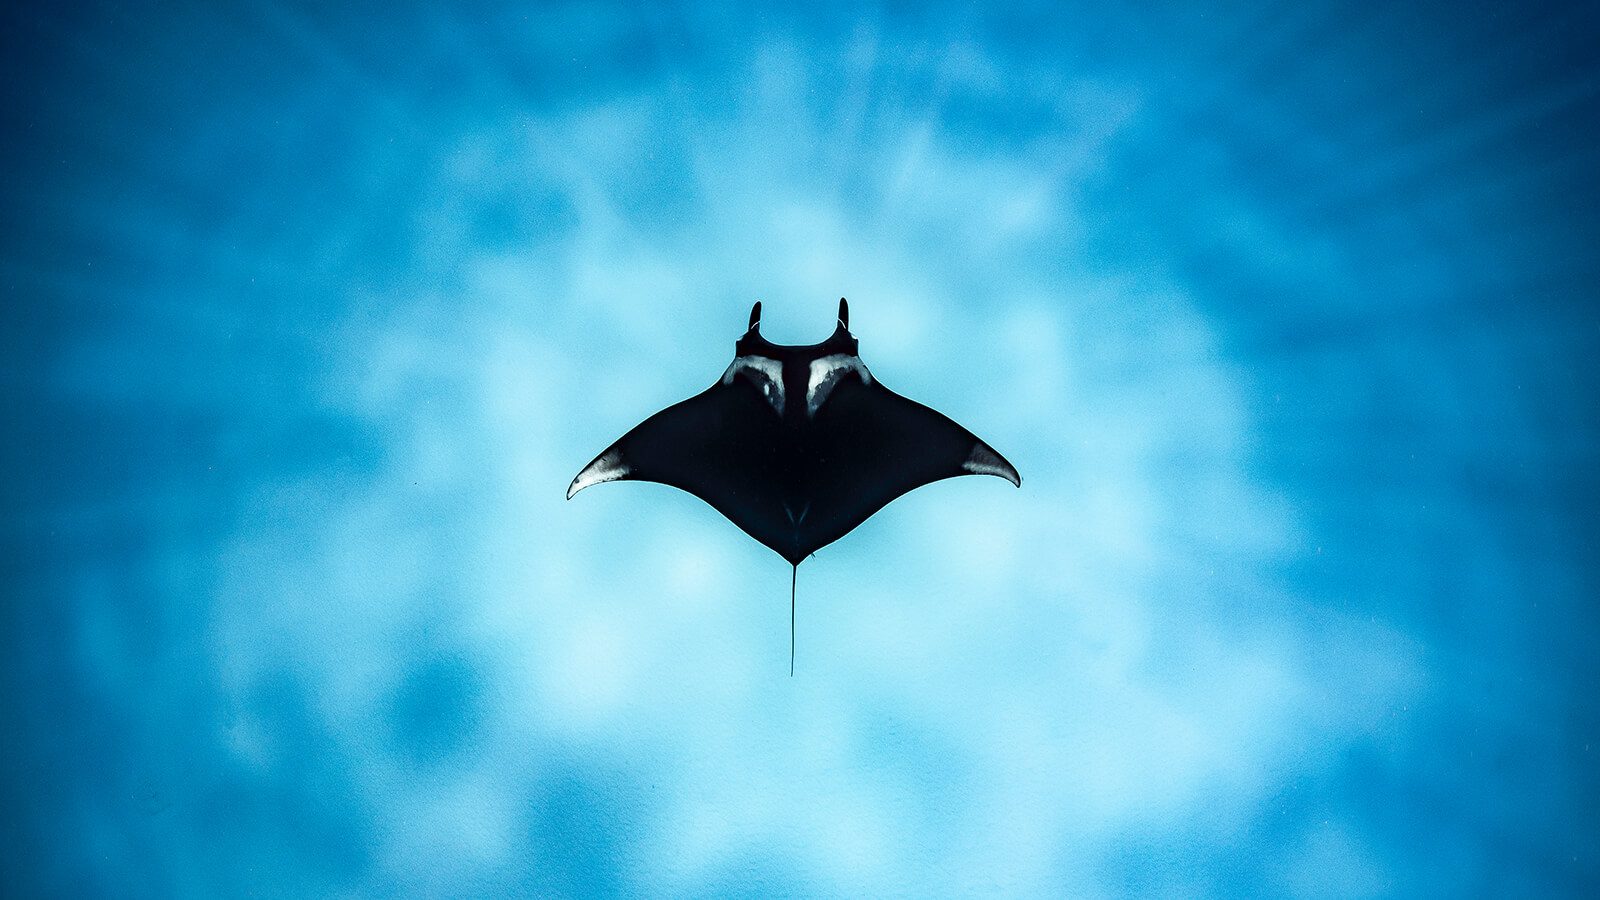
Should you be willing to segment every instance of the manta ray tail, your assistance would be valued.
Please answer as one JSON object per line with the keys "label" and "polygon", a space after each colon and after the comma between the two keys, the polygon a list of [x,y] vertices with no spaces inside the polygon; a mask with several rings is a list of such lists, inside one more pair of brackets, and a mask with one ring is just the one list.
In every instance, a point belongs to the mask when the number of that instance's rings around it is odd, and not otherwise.
{"label": "manta ray tail", "polygon": [[795,592],[796,588],[798,564],[792,564],[791,583],[791,660],[790,675],[792,678],[794,674],[795,654]]}

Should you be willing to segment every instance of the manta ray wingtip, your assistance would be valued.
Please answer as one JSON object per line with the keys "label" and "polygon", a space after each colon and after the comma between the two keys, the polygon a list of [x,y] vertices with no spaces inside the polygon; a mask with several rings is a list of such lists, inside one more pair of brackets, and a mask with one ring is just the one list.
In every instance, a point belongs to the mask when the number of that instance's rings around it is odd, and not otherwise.
{"label": "manta ray wingtip", "polygon": [[1021,483],[1020,473],[1011,464],[980,439],[974,445],[962,467],[969,474],[992,475],[1003,478],[1020,489]]}
{"label": "manta ray wingtip", "polygon": [[603,453],[580,471],[569,486],[566,497],[569,501],[577,493],[592,485],[626,478],[631,472],[630,466],[622,460],[622,452],[615,447]]}

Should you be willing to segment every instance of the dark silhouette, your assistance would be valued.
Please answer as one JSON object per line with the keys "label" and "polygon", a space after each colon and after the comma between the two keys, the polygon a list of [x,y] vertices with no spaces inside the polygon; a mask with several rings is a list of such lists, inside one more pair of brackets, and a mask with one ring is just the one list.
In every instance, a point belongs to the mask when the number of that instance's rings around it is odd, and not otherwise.
{"label": "dark silhouette", "polygon": [[568,490],[568,498],[592,484],[617,480],[653,481],[680,488],[706,501],[744,531],[797,567],[808,555],[842,537],[896,497],[933,481],[969,474],[997,475],[1021,487],[1017,470],[988,445],[944,415],[884,388],[859,360],[857,339],[848,331],[848,304],[841,298],[836,329],[828,339],[815,345],[787,346],[770,343],[759,332],[761,303],[753,305],[747,332],[736,342],[736,357],[717,383],[698,395],[658,412],[619,439],[579,472]]}

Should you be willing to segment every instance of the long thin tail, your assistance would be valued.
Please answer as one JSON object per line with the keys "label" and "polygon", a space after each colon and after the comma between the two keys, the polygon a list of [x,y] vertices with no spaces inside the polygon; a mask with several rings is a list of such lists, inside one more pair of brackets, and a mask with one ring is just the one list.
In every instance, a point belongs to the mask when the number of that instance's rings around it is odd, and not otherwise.
{"label": "long thin tail", "polygon": [[793,564],[791,576],[791,660],[790,675],[792,678],[794,674],[795,654],[795,597],[797,577],[797,564]]}

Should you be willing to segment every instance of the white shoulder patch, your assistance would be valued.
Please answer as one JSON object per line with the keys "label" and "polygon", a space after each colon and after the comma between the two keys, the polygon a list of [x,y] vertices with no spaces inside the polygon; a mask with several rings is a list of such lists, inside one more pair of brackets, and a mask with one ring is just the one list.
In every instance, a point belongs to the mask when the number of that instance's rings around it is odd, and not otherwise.
{"label": "white shoulder patch", "polygon": [[871,385],[873,381],[871,374],[857,356],[834,354],[811,361],[807,392],[807,411],[809,416],[814,416],[828,398],[841,379],[852,372],[858,374],[864,384]]}
{"label": "white shoulder patch", "polygon": [[785,405],[785,396],[782,375],[782,362],[771,358],[753,355],[736,357],[722,376],[721,383],[729,386],[737,375],[743,373],[761,392],[763,397],[781,416]]}

